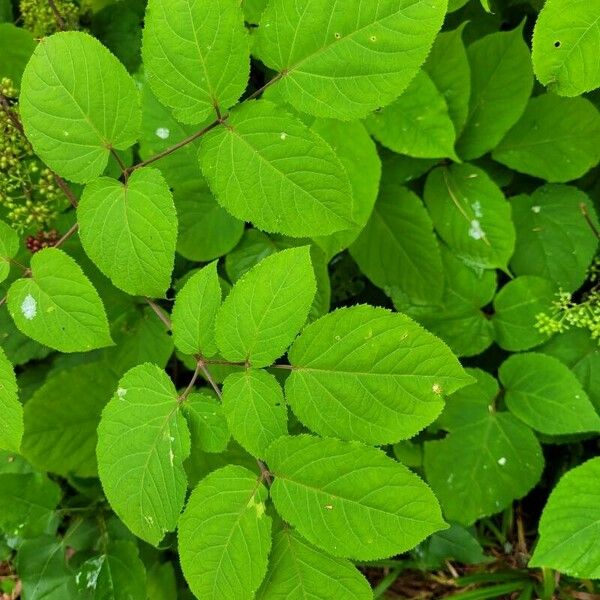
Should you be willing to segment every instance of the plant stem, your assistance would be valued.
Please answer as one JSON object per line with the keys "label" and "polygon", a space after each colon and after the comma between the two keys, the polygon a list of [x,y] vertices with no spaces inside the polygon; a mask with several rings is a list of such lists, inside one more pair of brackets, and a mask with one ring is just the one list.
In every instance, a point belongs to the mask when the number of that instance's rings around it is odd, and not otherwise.
{"label": "plant stem", "polygon": [[54,0],[48,0],[48,2],[53,13],[58,26],[61,31],[64,31],[66,27],[65,22],[57,8]]}
{"label": "plant stem", "polygon": [[78,224],[76,221],[71,227],[54,245],[55,249],[61,245],[71,237],[78,231]]}
{"label": "plant stem", "polygon": [[184,402],[193,388],[198,376],[202,365],[201,361],[197,361],[196,368],[192,377],[188,385],[184,391],[178,399],[180,403]]}
{"label": "plant stem", "polygon": [[172,324],[170,319],[164,312],[159,305],[149,298],[145,298],[146,301],[168,330],[171,330]]}

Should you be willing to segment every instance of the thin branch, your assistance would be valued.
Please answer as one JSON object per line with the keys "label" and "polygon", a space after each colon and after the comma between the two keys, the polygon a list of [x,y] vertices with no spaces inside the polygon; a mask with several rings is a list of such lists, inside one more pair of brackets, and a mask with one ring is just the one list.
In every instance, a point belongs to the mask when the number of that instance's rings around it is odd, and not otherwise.
{"label": "thin branch", "polygon": [[63,193],[67,198],[71,205],[76,209],[78,205],[78,200],[68,184],[64,180],[64,179],[54,172],[53,173],[54,180]]}
{"label": "thin branch", "polygon": [[197,361],[200,366],[200,370],[203,375],[207,381],[211,386],[217,395],[220,400],[222,400],[222,393],[218,385],[205,365],[203,361]]}
{"label": "thin branch", "polygon": [[271,366],[273,367],[271,368],[283,369],[290,370],[294,370],[294,368],[292,365],[286,364],[275,364]]}
{"label": "thin branch", "polygon": [[196,364],[196,368],[192,377],[188,385],[184,391],[179,397],[178,400],[180,403],[184,402],[187,398],[193,387],[198,377],[202,364],[202,363],[199,359]]}
{"label": "thin branch", "polygon": [[9,102],[7,97],[0,93],[0,104],[7,114],[14,127],[23,135],[25,135],[24,130],[19,118],[15,112],[12,108]]}
{"label": "thin branch", "polygon": [[587,207],[585,203],[580,203],[580,209],[582,214],[588,225],[596,237],[600,240],[600,232],[597,228],[592,220]]}
{"label": "thin branch", "polygon": [[167,330],[171,330],[172,324],[170,319],[164,312],[159,305],[149,298],[145,298],[146,301],[158,317],[163,323],[167,329]]}
{"label": "thin branch", "polygon": [[54,0],[48,0],[48,2],[53,13],[58,26],[61,31],[63,31],[66,29],[66,25],[64,20],[57,8],[55,3]]}
{"label": "thin branch", "polygon": [[111,154],[119,166],[126,179],[127,175],[127,167],[116,150],[112,147],[108,147]]}
{"label": "thin branch", "polygon": [[244,103],[246,101],[252,100],[256,98],[262,94],[266,89],[281,79],[283,75],[282,73],[278,73],[277,75],[270,80],[260,88],[251,94],[251,95],[244,99]]}
{"label": "thin branch", "polygon": [[78,231],[78,223],[74,223],[71,227],[54,245],[55,249],[61,245],[65,242],[71,237]]}

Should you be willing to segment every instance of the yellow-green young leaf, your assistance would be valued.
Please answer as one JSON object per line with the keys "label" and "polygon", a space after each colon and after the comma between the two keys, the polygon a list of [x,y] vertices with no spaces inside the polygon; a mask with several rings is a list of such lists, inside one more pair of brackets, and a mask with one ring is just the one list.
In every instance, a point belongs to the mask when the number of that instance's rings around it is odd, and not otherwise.
{"label": "yellow-green young leaf", "polygon": [[4,280],[8,277],[10,270],[10,261],[17,253],[19,249],[19,238],[17,232],[8,225],[2,221],[0,221],[0,282]]}
{"label": "yellow-green young leaf", "polygon": [[239,0],[149,0],[146,12],[142,51],[145,73],[154,92],[161,102],[173,109],[174,116],[183,123],[197,124],[203,122],[212,114],[216,117],[215,108],[219,107],[222,112],[237,102],[246,87],[249,73],[249,50],[247,33]]}
{"label": "yellow-green young leaf", "polygon": [[80,236],[83,247],[96,266],[119,288],[133,295],[142,295],[152,297],[163,297],[170,285],[174,260],[177,232],[177,218],[170,190],[158,169],[146,167],[135,171],[124,184],[117,180],[105,177],[97,179],[86,186],[77,209],[77,216],[80,227]]}
{"label": "yellow-green young leaf", "polygon": [[286,398],[297,417],[317,434],[351,440],[358,439],[373,444],[384,444],[410,438],[439,416],[444,404],[443,398],[472,381],[445,344],[404,315],[365,305],[336,310],[308,326],[294,343],[288,354],[293,369],[285,384]]}
{"label": "yellow-green young leaf", "polygon": [[457,143],[457,151],[460,157],[466,160],[478,158],[496,146],[510,128],[514,125],[524,112],[533,87],[533,74],[529,49],[523,38],[523,27],[519,26],[512,31],[494,33],[484,37],[469,46],[467,50],[472,76],[471,96],[467,123]]}
{"label": "yellow-green young leaf", "polygon": [[382,144],[397,153],[420,158],[443,158],[448,157],[458,160],[454,151],[455,131],[453,123],[450,118],[446,101],[426,72],[422,69],[399,98],[388,106],[368,117],[366,124],[371,134]]}
{"label": "yellow-green young leaf", "polygon": [[75,580],[82,598],[89,600],[146,600],[148,597],[146,593],[146,578],[145,567],[139,557],[137,545],[131,541],[111,541],[103,553],[87,560],[80,566],[75,576]]}
{"label": "yellow-green young leaf", "polygon": [[256,596],[257,600],[304,600],[311,598],[322,600],[373,600],[373,593],[367,580],[350,561],[333,557],[314,547],[288,526],[284,526],[280,531],[275,534],[269,560],[269,567],[264,581]]}
{"label": "yellow-green young leaf", "polygon": [[600,114],[597,108],[586,98],[564,98],[551,94],[544,94],[531,99],[524,114],[493,151],[493,159],[517,171],[552,182],[566,182],[579,178],[598,163],[600,156],[600,149],[596,141],[600,136]]}
{"label": "yellow-green young leaf", "polygon": [[0,420],[0,449],[15,452],[19,452],[23,433],[23,408],[18,398],[18,387],[13,367],[7,358],[5,353],[0,347],[0,412],[3,416]]}
{"label": "yellow-green young leaf", "polygon": [[271,542],[271,519],[266,513],[267,490],[256,475],[241,466],[229,465],[211,473],[199,483],[192,493],[178,526],[179,554],[184,575],[195,596],[206,600],[222,600],[226,598],[242,600],[252,600],[265,575]]}
{"label": "yellow-green young leaf", "polygon": [[103,304],[95,288],[75,261],[63,251],[53,248],[46,248],[33,255],[30,265],[32,277],[17,280],[11,286],[8,292],[8,309],[17,327],[22,333],[38,342],[65,353],[86,351],[110,345],[112,341]]}
{"label": "yellow-green young leaf", "polygon": [[287,409],[281,387],[276,378],[268,372],[260,370],[246,370],[243,372],[231,374],[225,380],[223,386],[223,409],[233,437],[242,447],[255,457],[264,458],[271,443],[283,435],[287,435]]}
{"label": "yellow-green young leaf", "polygon": [[191,393],[187,398],[182,407],[190,432],[192,449],[198,449],[208,453],[221,453],[225,451],[230,441],[230,433],[221,403],[215,398],[205,393]]}
{"label": "yellow-green young leaf", "polygon": [[424,199],[434,224],[440,236],[458,256],[473,267],[486,269],[495,268],[506,269],[514,248],[516,234],[511,218],[511,208],[500,189],[483,170],[469,164],[456,164],[449,167],[440,167],[431,172],[427,178],[424,195]]}
{"label": "yellow-green young leaf", "polygon": [[565,474],[553,490],[545,507],[539,525],[540,538],[529,564],[532,567],[548,567],[574,577],[596,579],[600,578],[600,547],[597,542],[600,537],[600,458],[593,458]]}
{"label": "yellow-green young leaf", "polygon": [[600,432],[600,419],[589,399],[576,377],[569,368],[557,359],[547,355],[538,353],[514,354],[501,364],[499,371],[499,377],[506,391],[505,396],[506,405],[513,414],[535,430],[548,435],[562,435],[592,432]]}
{"label": "yellow-green young leaf", "polygon": [[540,445],[532,431],[509,413],[493,413],[489,412],[482,419],[456,428],[444,440],[425,442],[425,476],[440,502],[445,518],[468,526],[480,518],[500,512],[514,500],[525,496],[539,480],[543,467],[543,457]]}
{"label": "yellow-green young leaf", "polygon": [[283,437],[272,443],[267,455],[267,463],[275,478],[269,493],[279,514],[311,543],[334,556],[362,560],[374,560],[402,553],[412,548],[430,534],[446,527],[441,515],[438,503],[430,489],[411,471],[379,450],[356,443],[303,435],[295,437]]}
{"label": "yellow-green young leaf", "polygon": [[316,284],[311,262],[309,245],[281,251],[264,259],[239,279],[221,306],[216,318],[216,340],[220,352],[225,360],[250,363],[255,367],[268,366],[283,354],[306,321],[316,290]]}
{"label": "yellow-green young leaf", "polygon": [[513,351],[523,351],[534,347],[547,340],[548,335],[537,330],[535,326],[537,316],[542,313],[550,314],[552,310],[552,303],[556,298],[558,290],[554,283],[544,278],[533,276],[520,276],[506,284],[498,293],[494,299],[494,305],[495,313],[492,319],[495,331],[496,340],[502,349]]}
{"label": "yellow-green young leaf", "polygon": [[517,275],[538,275],[554,281],[562,290],[572,292],[578,289],[586,279],[587,271],[598,246],[598,240],[593,231],[582,215],[581,206],[586,206],[591,219],[597,226],[597,220],[592,202],[586,194],[573,186],[557,185],[548,184],[536,190],[531,196],[521,195],[511,198],[512,210],[517,234],[515,252],[511,260],[511,270]]}
{"label": "yellow-green young leaf", "polygon": [[25,405],[24,414],[25,432],[22,443],[22,453],[36,468],[66,476],[95,477],[97,473],[96,457],[97,429],[102,411],[116,388],[117,378],[101,363],[97,362],[60,370],[51,376],[35,392]]}
{"label": "yellow-green young leaf", "polygon": [[220,204],[235,217],[249,221],[264,230],[298,237],[330,234],[353,226],[353,206],[352,193],[348,177],[342,165],[329,145],[309,129],[298,119],[271,102],[261,100],[244,103],[233,111],[226,125],[215,128],[202,138],[199,155],[201,168]]}
{"label": "yellow-green young leaf", "polygon": [[539,81],[553,91],[563,96],[577,96],[600,87],[600,64],[598,57],[600,50],[600,0],[548,0],[539,14],[534,31],[532,59],[534,71]]}
{"label": "yellow-green young leaf", "polygon": [[440,300],[443,288],[443,274],[440,251],[431,220],[419,197],[403,186],[396,184],[386,169],[377,201],[368,223],[350,249],[350,253],[364,274],[376,285],[390,294],[396,289],[406,294],[412,302],[433,304]]}
{"label": "yellow-green young leaf", "polygon": [[191,275],[176,297],[171,317],[173,337],[177,349],[186,354],[199,354],[205,357],[210,357],[217,353],[215,338],[215,320],[217,312],[221,304],[221,290],[217,268],[217,260]]}
{"label": "yellow-green young leaf", "polygon": [[461,131],[466,122],[469,109],[469,103],[471,88],[471,71],[465,46],[462,39],[463,32],[466,22],[455,30],[443,32],[437,36],[423,69],[428,74],[438,90],[445,98],[448,108],[448,112],[453,122],[457,133]]}
{"label": "yellow-green young leaf", "polygon": [[121,379],[115,394],[104,410],[98,430],[97,460],[99,476],[107,498],[112,508],[129,529],[139,537],[157,546],[166,533],[175,529],[185,499],[187,483],[183,462],[190,452],[190,436],[184,417],[179,411],[180,405],[175,387],[164,371],[152,364],[144,364],[133,368]]}
{"label": "yellow-green young leaf", "polygon": [[138,137],[141,117],[139,95],[133,80],[119,61],[97,40],[86,33],[69,31],[42,38],[24,72],[20,100],[20,112],[26,133],[35,151],[48,166],[67,179],[80,183],[86,183],[101,174],[107,165],[111,148],[125,150],[135,143]]}
{"label": "yellow-green young leaf", "polygon": [[443,21],[447,5],[447,0],[383,0],[376,2],[369,0],[307,0],[301,4],[293,0],[272,0],[262,15],[255,48],[258,57],[269,67],[280,72],[282,76],[278,85],[284,98],[298,110],[318,116],[347,120],[362,118],[374,109],[388,104],[402,93],[424,61]]}

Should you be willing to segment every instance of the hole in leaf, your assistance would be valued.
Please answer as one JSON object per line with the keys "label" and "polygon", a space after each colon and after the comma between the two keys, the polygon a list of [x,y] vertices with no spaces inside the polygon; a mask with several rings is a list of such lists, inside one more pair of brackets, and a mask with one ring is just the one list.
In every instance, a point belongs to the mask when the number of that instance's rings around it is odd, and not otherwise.
{"label": "hole in leaf", "polygon": [[561,42],[557,40],[554,44],[555,48],[559,48],[561,46]]}

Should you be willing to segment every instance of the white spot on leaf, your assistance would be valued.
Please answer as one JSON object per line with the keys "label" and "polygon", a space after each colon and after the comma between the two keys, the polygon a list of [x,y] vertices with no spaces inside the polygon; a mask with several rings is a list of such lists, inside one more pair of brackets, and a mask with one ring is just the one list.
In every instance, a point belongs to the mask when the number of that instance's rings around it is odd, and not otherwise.
{"label": "white spot on leaf", "polygon": [[170,131],[168,128],[164,127],[158,127],[155,132],[156,136],[163,140],[168,139],[170,135]]}
{"label": "white spot on leaf", "polygon": [[479,220],[475,219],[471,221],[469,231],[469,236],[476,240],[479,240],[484,238],[486,234],[481,227]]}
{"label": "white spot on leaf", "polygon": [[36,316],[37,312],[37,302],[31,294],[28,294],[23,301],[21,305],[21,311],[26,320],[32,320]]}
{"label": "white spot on leaf", "polygon": [[536,205],[531,207],[532,212],[536,213],[537,215],[541,210],[541,206]]}
{"label": "white spot on leaf", "polygon": [[498,464],[501,466],[505,466],[507,462],[507,459],[504,457],[502,457],[498,459]]}
{"label": "white spot on leaf", "polygon": [[119,387],[117,390],[117,395],[120,399],[124,399],[127,393],[127,389]]}
{"label": "white spot on leaf", "polygon": [[285,141],[287,137],[287,133],[283,132],[281,132],[280,137],[281,140]]}
{"label": "white spot on leaf", "polygon": [[483,214],[481,204],[478,200],[471,205],[474,212],[475,217],[480,218],[484,215]]}

